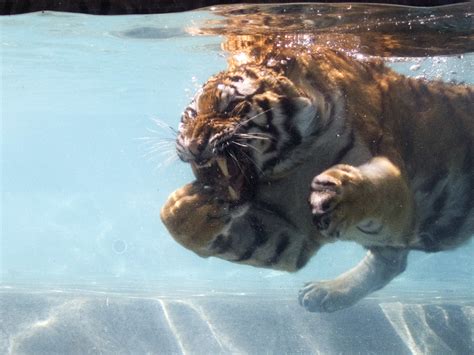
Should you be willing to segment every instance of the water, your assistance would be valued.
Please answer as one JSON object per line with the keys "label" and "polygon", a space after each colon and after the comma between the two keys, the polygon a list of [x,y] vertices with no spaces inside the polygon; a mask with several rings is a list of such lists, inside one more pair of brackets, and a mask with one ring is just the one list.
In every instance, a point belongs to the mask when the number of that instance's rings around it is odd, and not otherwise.
{"label": "water", "polygon": [[[212,74],[226,67],[225,54],[220,48],[223,23],[218,8],[179,14],[103,17],[48,12],[0,18],[2,176],[0,276],[2,284],[0,349],[4,352],[79,352],[238,353],[381,352],[383,342],[394,352],[464,352],[472,347],[474,276],[473,243],[454,251],[436,254],[412,253],[407,271],[382,290],[354,308],[331,315],[306,314],[296,303],[296,293],[305,281],[333,278],[357,263],[366,252],[354,244],[340,243],[323,248],[302,272],[291,274],[233,264],[213,258],[202,260],[173,241],[159,220],[159,210],[170,192],[193,179],[189,166],[151,150],[150,139],[174,138],[172,132],[156,124],[156,119],[176,128],[181,112],[199,86]],[[462,53],[472,48],[472,42],[452,36],[448,43],[455,56],[442,56],[444,47],[432,42],[430,57],[402,58],[406,52],[392,53],[391,66],[408,75],[474,83],[474,55]],[[304,24],[324,34],[346,26],[352,34],[367,33],[367,28],[356,28],[351,14],[362,7],[345,8],[340,18],[324,6],[287,8],[288,12],[306,11]],[[428,12],[407,16],[404,8],[394,8],[392,15],[376,15],[375,6],[363,9],[373,30],[392,31],[399,26],[419,32],[421,23],[434,17]],[[431,23],[441,37],[457,24],[454,32],[472,31],[469,19],[458,14],[473,12],[467,8],[452,16],[437,16]],[[416,38],[407,37],[405,49],[417,46]],[[206,31],[207,36],[190,35]],[[236,19],[241,8],[230,17]],[[260,30],[264,35],[273,28]]]}

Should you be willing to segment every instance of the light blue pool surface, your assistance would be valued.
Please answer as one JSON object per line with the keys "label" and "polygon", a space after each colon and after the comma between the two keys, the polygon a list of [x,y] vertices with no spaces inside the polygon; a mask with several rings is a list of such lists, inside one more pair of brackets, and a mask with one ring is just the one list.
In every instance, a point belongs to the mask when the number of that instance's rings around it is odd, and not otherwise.
{"label": "light blue pool surface", "polygon": [[[474,243],[454,251],[435,254],[411,253],[407,271],[382,290],[352,308],[332,314],[310,314],[297,305],[297,291],[307,281],[334,277],[356,264],[366,252],[359,246],[342,242],[323,248],[300,273],[292,274],[228,263],[214,258],[202,259],[178,245],[169,235],[159,219],[159,210],[170,193],[193,179],[191,168],[173,157],[173,132],[157,121],[176,128],[181,112],[199,86],[212,74],[226,67],[225,53],[219,48],[223,37],[190,35],[189,29],[217,16],[211,10],[165,15],[115,16],[108,17],[46,12],[0,18],[1,102],[1,154],[0,353],[148,353],[219,354],[367,353],[464,354],[473,353],[474,293]],[[474,54],[425,58],[398,58],[389,64],[406,75],[474,83]],[[169,142],[155,150],[157,142]]]}

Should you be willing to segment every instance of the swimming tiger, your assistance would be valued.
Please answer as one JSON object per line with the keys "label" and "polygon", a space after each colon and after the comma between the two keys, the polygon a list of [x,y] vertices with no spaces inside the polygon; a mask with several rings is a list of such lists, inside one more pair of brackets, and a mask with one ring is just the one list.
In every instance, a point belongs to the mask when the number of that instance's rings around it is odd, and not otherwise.
{"label": "swimming tiger", "polygon": [[474,91],[472,86],[406,77],[394,71],[378,59],[361,59],[340,50],[319,45],[301,47],[254,41],[245,50],[230,58],[228,69],[213,76],[204,84],[182,115],[176,142],[178,156],[192,167],[197,180],[171,193],[161,212],[161,218],[171,234],[180,244],[203,257],[213,256],[237,263],[292,272],[302,269],[323,245],[340,240],[357,242],[369,251],[358,265],[332,280],[309,283],[299,291],[299,303],[309,311],[332,312],[351,306],[367,295],[383,287],[405,270],[410,249],[434,252],[456,248],[466,242],[474,232]]}

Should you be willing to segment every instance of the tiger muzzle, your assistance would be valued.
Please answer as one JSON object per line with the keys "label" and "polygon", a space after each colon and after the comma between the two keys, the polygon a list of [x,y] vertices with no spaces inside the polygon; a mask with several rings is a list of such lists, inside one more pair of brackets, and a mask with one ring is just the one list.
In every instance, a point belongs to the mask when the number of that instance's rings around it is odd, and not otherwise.
{"label": "tiger muzzle", "polygon": [[239,203],[251,199],[254,195],[256,184],[257,186],[258,177],[252,166],[242,161],[223,156],[218,156],[208,161],[205,165],[200,165],[192,161],[190,162],[194,174],[198,181],[211,187],[216,187],[225,192],[225,196],[221,196],[232,203]]}

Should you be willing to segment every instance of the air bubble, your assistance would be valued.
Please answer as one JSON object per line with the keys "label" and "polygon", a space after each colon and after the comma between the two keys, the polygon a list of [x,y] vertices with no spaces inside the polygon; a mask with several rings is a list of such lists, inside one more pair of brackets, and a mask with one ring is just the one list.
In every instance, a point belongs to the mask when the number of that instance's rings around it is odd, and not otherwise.
{"label": "air bubble", "polygon": [[127,243],[123,240],[119,239],[114,241],[113,246],[114,251],[118,254],[120,254],[124,253],[127,249]]}

